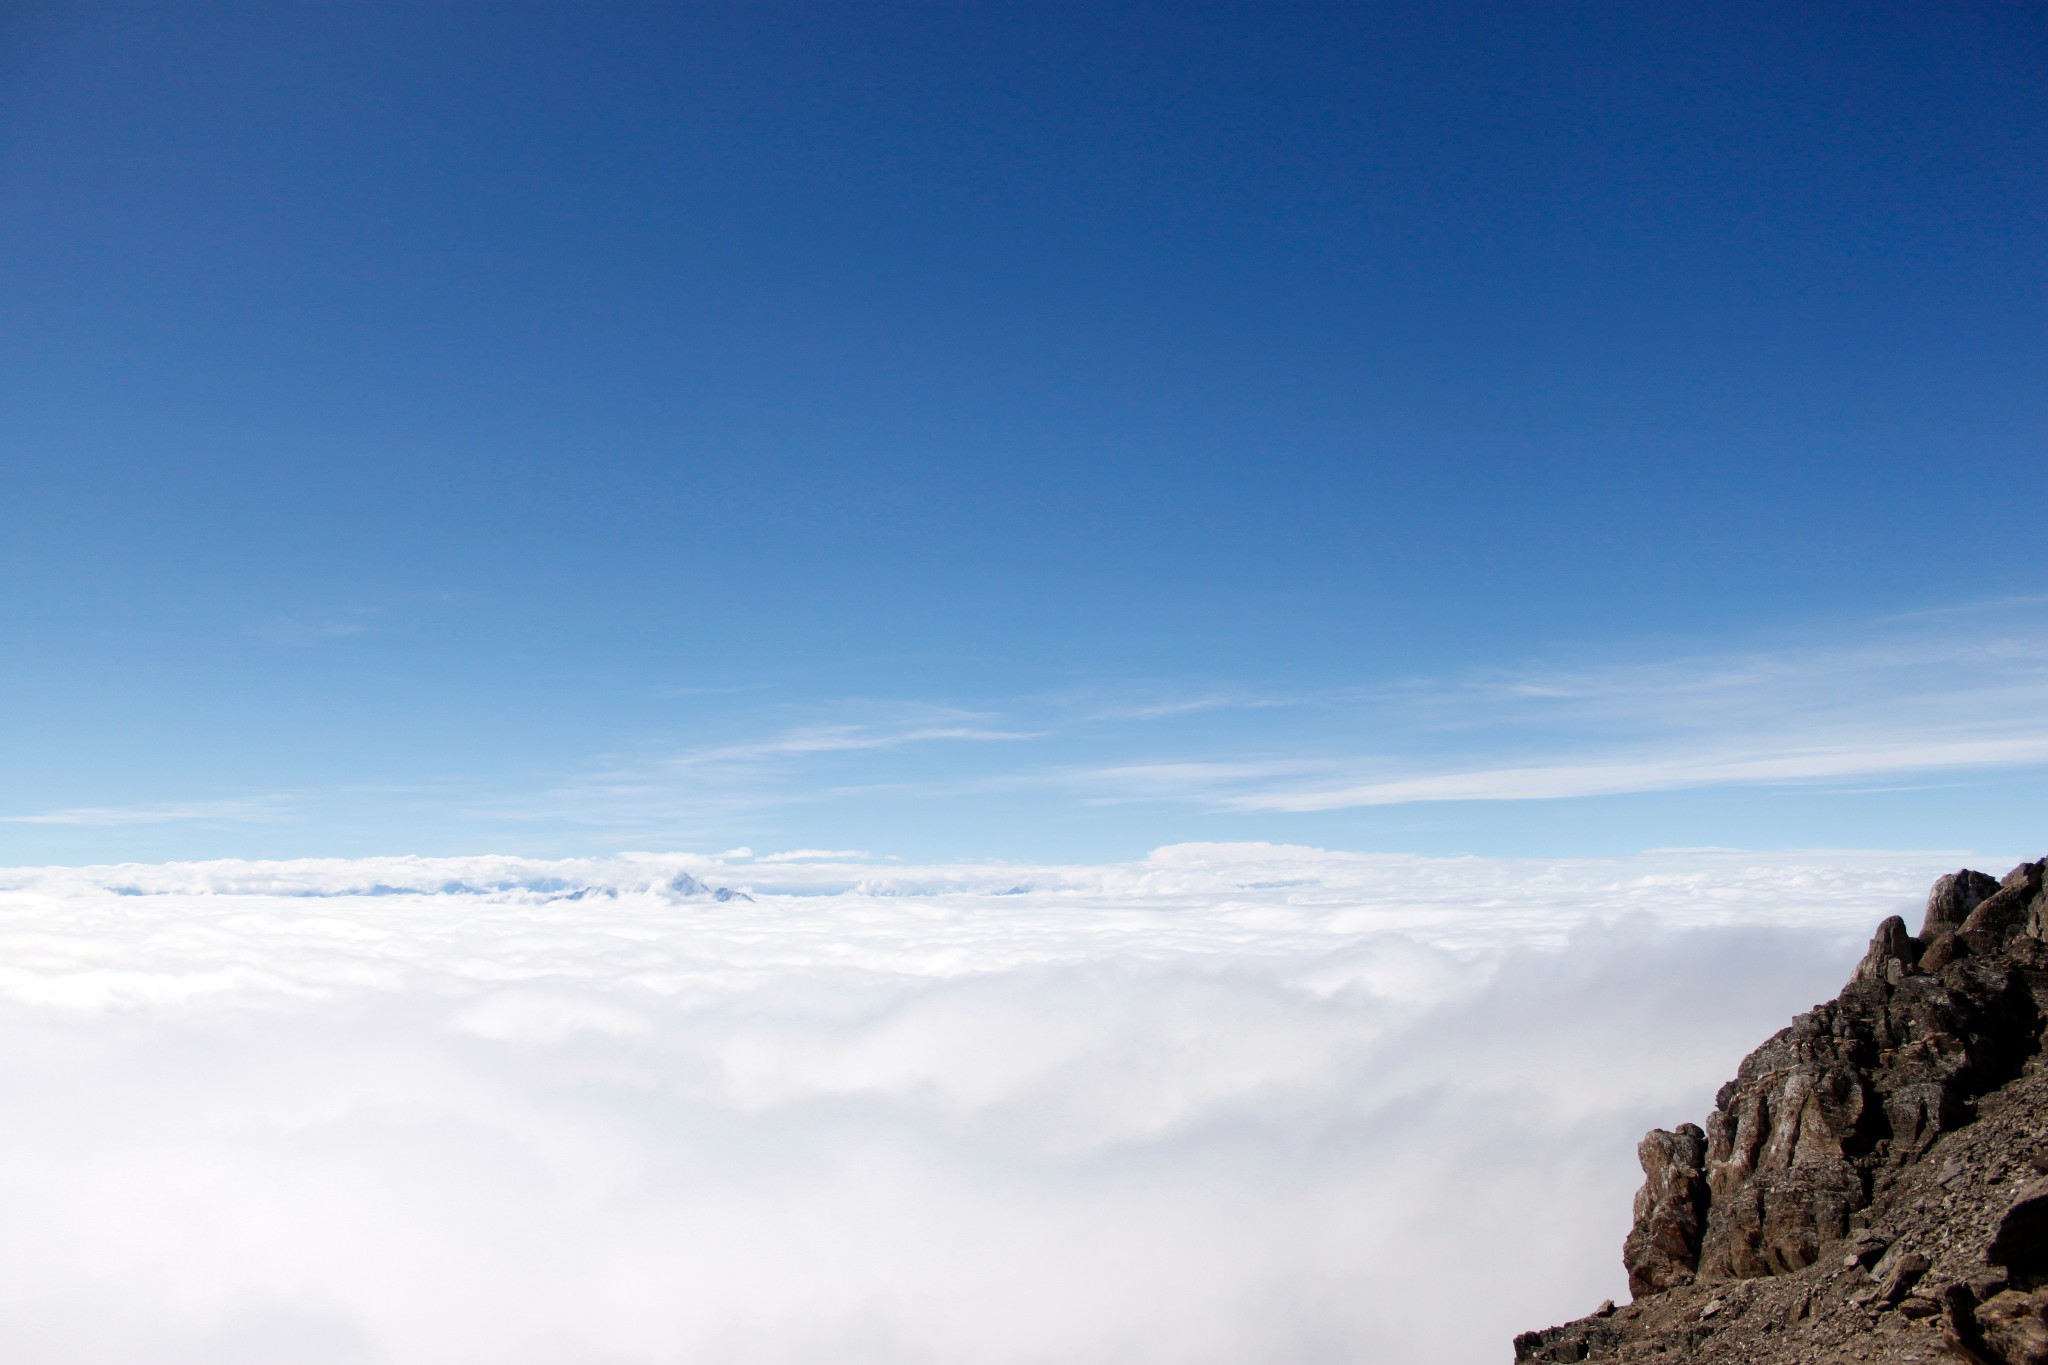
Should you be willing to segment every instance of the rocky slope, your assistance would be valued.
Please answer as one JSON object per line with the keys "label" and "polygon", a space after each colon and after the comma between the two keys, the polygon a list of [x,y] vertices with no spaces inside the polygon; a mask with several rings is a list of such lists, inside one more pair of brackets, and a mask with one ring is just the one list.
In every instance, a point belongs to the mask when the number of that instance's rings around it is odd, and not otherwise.
{"label": "rocky slope", "polygon": [[2048,1058],[2041,1056],[2048,1013],[2048,903],[2043,860],[2016,868],[2001,881],[1967,870],[1937,881],[1918,936],[1896,917],[1884,921],[1840,997],[1801,1016],[1744,1060],[1704,1125],[1651,1131],[1638,1148],[1645,1175],[1623,1252],[1634,1302],[1515,1339],[1518,1363],[1583,1361],[1743,1362],[1747,1365],[1960,1361],[1991,1365],[2048,1365]]}

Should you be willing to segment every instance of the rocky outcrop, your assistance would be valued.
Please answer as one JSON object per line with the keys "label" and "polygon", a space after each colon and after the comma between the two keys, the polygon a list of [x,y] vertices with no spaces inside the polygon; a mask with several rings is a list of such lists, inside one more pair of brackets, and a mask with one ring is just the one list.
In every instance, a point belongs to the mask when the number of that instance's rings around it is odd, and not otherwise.
{"label": "rocky outcrop", "polygon": [[1652,1130],[1638,1146],[1638,1156],[1647,1178],[1636,1197],[1634,1225],[1623,1247],[1631,1293],[1639,1297],[1687,1283],[1694,1278],[1709,1190],[1705,1175],[1706,1136],[1696,1125],[1683,1124],[1676,1131]]}
{"label": "rocky outcrop", "polygon": [[1883,922],[1839,997],[1802,1015],[1746,1057],[1703,1126],[1651,1131],[1637,1150],[1645,1177],[1623,1253],[1634,1304],[1516,1339],[1517,1362],[1639,1359],[1770,1362],[1889,1359],[1963,1359],[1986,1365],[2048,1364],[2048,1181],[2033,1178],[2048,1170],[2048,1072],[2039,1064],[2048,1004],[2048,903],[2043,860],[2017,867],[2001,881],[1965,869],[1936,882],[1917,935],[1896,916]]}

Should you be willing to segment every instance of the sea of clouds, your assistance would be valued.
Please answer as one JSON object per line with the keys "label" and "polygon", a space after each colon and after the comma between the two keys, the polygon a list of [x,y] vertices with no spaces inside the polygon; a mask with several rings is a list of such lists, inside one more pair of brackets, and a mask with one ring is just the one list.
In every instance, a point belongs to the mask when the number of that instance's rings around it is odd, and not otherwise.
{"label": "sea of clouds", "polygon": [[630,1364],[661,1361],[1112,1365],[1506,1360],[1513,1332],[1578,1315],[1625,1291],[1618,1258],[1644,1128],[1700,1118],[1738,1058],[1796,1011],[1833,994],[1880,916],[1914,910],[1955,854],[1661,852],[1608,860],[1423,859],[1261,845],[1178,845],[1129,864],[908,866],[842,854],[226,862],[0,870],[0,1358],[53,1362]]}

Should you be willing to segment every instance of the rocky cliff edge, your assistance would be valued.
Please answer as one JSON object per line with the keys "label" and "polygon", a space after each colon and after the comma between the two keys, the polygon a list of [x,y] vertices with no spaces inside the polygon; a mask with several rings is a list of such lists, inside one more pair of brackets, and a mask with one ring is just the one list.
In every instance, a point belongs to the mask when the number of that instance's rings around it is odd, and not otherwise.
{"label": "rocky cliff edge", "polygon": [[1645,1176],[1622,1253],[1634,1302],[1515,1339],[1517,1364],[1585,1361],[1744,1362],[1748,1365],[1960,1361],[1983,1365],[2048,1365],[2048,1064],[2041,1055],[2048,1012],[2048,900],[2043,861],[2018,866],[2001,881],[1966,869],[1936,882],[1917,936],[1897,916],[1884,921],[1839,997],[1806,1013],[1745,1058],[1704,1124],[1649,1132],[1637,1150]]}

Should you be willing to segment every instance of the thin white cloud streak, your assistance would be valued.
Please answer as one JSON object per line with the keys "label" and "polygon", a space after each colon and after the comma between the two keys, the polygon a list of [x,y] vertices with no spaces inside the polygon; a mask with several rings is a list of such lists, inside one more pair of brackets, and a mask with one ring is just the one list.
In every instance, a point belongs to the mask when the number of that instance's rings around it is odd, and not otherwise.
{"label": "thin white cloud streak", "polygon": [[1129,864],[906,866],[649,855],[551,862],[500,858],[221,862],[0,871],[0,1204],[0,1355],[61,1365],[98,1361],[541,1365],[664,1361],[1219,1365],[1504,1358],[1512,1331],[1553,1321],[1615,1293],[1640,1130],[1697,1116],[1744,1050],[1838,984],[1876,919],[1909,907],[1960,855],[1675,853],[1570,861],[1374,857],[1269,845],[1181,845]]}
{"label": "thin white cloud streak", "polygon": [[1918,784],[1941,775],[1969,777],[2048,764],[2048,624],[2029,600],[1813,632],[1817,642],[1562,667],[1487,670],[1371,686],[1282,689],[1214,683],[1081,689],[960,704],[849,699],[807,709],[804,724],[787,724],[788,709],[755,717],[765,734],[612,757],[532,791],[451,790],[443,802],[485,828],[574,827],[616,843],[759,839],[827,841],[836,827],[830,810],[853,802],[1009,801],[1194,807],[1225,815],[1288,815],[1421,803],[1543,801],[1739,786]]}
{"label": "thin white cloud streak", "polygon": [[36,813],[0,816],[0,824],[88,827],[144,826],[183,823],[255,823],[279,820],[292,803],[283,796],[125,807],[74,807]]}
{"label": "thin white cloud streak", "polygon": [[358,613],[354,615],[315,619],[307,618],[277,620],[264,627],[260,633],[262,637],[274,643],[301,646],[318,644],[368,634],[373,627],[361,617],[375,613]]}
{"label": "thin white cloud streak", "polygon": [[1025,708],[1061,717],[1063,726],[1090,726],[1119,721],[1162,721],[1215,712],[1253,712],[1310,705],[1330,700],[1331,694],[1299,693],[1257,693],[1237,691],[1162,699],[1105,701],[1100,691],[1061,694],[1027,700]]}
{"label": "thin white cloud streak", "polygon": [[[1179,806],[1238,816],[1281,816],[1420,803],[1550,801],[1711,788],[1849,785],[1861,790],[1983,778],[2048,764],[2048,628],[2039,603],[2020,602],[1835,632],[1832,641],[1583,666],[1495,670],[1366,688],[1282,692],[1210,684],[1078,690],[965,705],[857,700],[722,718],[720,742],[654,744],[557,776],[529,776],[520,783],[444,780],[431,791],[389,788],[301,794],[299,813],[406,807],[440,828],[452,821],[497,839],[541,827],[604,843],[871,842],[872,820],[835,816],[858,803],[920,804],[1004,801],[1006,821],[1029,820],[1031,806]],[[288,814],[275,801],[90,806],[0,817],[0,825],[78,827],[273,820]]]}
{"label": "thin white cloud streak", "polygon": [[639,753],[611,753],[582,771],[564,773],[522,789],[505,783],[452,783],[436,796],[439,812],[455,812],[465,824],[492,831],[489,842],[505,841],[508,830],[576,830],[576,842],[701,844],[745,838],[777,838],[782,812],[831,800],[836,790],[816,780],[817,765],[876,759],[898,750],[1012,745],[1041,737],[1042,731],[991,725],[987,713],[921,704],[895,705],[848,701],[825,708],[856,719],[775,726],[760,738],[684,746],[645,744]]}
{"label": "thin white cloud streak", "polygon": [[[615,771],[622,776],[656,771],[689,772],[710,769],[743,770],[781,765],[787,760],[827,755],[893,750],[907,746],[943,742],[987,743],[1036,739],[1041,732],[994,728],[985,724],[988,714],[933,706],[915,705],[880,708],[901,713],[884,719],[818,723],[785,727],[762,739],[689,748],[626,765]],[[870,715],[878,709],[873,703],[841,702],[834,708]]]}
{"label": "thin white cloud streak", "polygon": [[1713,739],[1730,748],[1774,746],[1803,732],[1835,737],[1916,734],[1939,740],[1998,731],[2021,737],[2048,734],[2048,622],[2005,622],[2002,630],[1967,634],[1950,623],[1943,629],[1885,627],[1862,640],[1620,663],[1604,668],[1498,673],[1410,691],[1404,712],[1422,723],[1458,728],[1532,723],[1564,729],[1583,744],[1618,734],[1668,737],[1673,744]]}
{"label": "thin white cloud streak", "polygon": [[766,854],[755,855],[758,862],[765,864],[788,862],[834,861],[839,862],[871,860],[874,855],[865,850],[795,849]]}
{"label": "thin white cloud streak", "polygon": [[[1109,799],[1180,800],[1222,810],[1295,813],[1432,802],[1554,800],[1706,788],[1893,779],[2035,767],[2048,763],[2048,627],[2006,620],[1999,629],[1960,630],[1961,612],[1890,626],[1866,640],[1568,670],[1535,670],[1413,683],[1327,702],[1333,720],[1348,711],[1376,731],[1382,753],[1368,757],[1192,757],[1070,770],[1065,776],[1077,786]],[[2001,604],[2001,610],[2036,609],[2038,604]]]}
{"label": "thin white cloud streak", "polygon": [[2048,762],[2048,734],[2024,733],[1977,739],[1922,739],[1894,742],[1873,739],[1858,743],[1803,748],[1791,746],[1769,752],[1732,755],[1671,753],[1634,760],[1544,765],[1432,774],[1336,787],[1269,791],[1224,798],[1222,804],[1235,809],[1304,812],[1427,802],[1545,800],[1644,793],[1717,786],[1768,785],[1920,773],[2031,766]]}
{"label": "thin white cloud streak", "polygon": [[989,729],[955,725],[917,727],[895,730],[850,726],[826,726],[801,728],[758,742],[713,747],[675,755],[663,760],[663,767],[678,768],[750,763],[782,758],[891,749],[913,744],[943,741],[986,742],[1018,741],[1040,737],[1043,732]]}

